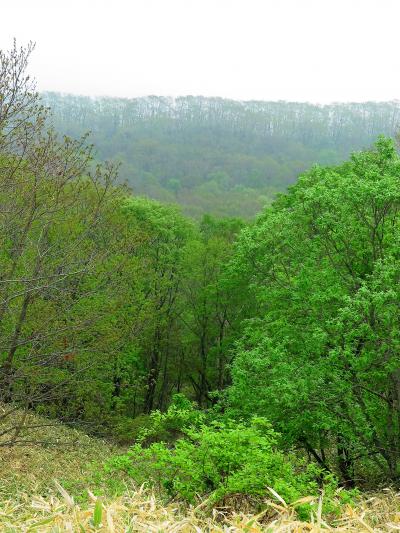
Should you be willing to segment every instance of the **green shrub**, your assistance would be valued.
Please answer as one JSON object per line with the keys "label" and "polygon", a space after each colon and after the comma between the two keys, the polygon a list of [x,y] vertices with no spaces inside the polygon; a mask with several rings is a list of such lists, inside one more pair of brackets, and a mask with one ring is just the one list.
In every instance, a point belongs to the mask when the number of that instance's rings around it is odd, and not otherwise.
{"label": "green shrub", "polygon": [[191,426],[198,426],[206,420],[206,414],[197,409],[193,403],[182,394],[176,394],[172,397],[171,404],[166,412],[154,411],[150,414],[141,414],[134,418],[118,414],[109,420],[110,431],[114,440],[121,444],[131,444],[140,443],[145,447],[156,442],[163,442],[172,443],[185,435],[184,429]]}
{"label": "green shrub", "polygon": [[120,444],[129,444],[131,445],[136,442],[144,431],[152,425],[150,416],[146,414],[142,414],[134,418],[120,415],[114,417],[110,422],[110,431],[113,439]]}
{"label": "green shrub", "polygon": [[[238,424],[231,421],[225,422],[216,422],[198,427],[188,427],[184,430],[185,438],[178,439],[172,448],[162,442],[153,443],[147,449],[139,443],[135,445],[124,455],[118,456],[107,462],[106,471],[124,471],[139,484],[149,481],[163,493],[172,498],[178,498],[194,504],[198,496],[209,497],[211,503],[215,503],[232,494],[242,494],[262,498],[267,495],[271,497],[268,487],[272,488],[289,504],[305,496],[318,496],[319,492],[318,482],[323,476],[320,470],[314,466],[306,467],[293,457],[284,454],[276,449],[277,435],[265,419],[255,417],[250,425]],[[336,479],[325,476],[326,487],[325,493],[332,497],[337,487]],[[309,512],[309,504],[301,506],[300,513]],[[329,497],[325,504],[331,503]],[[159,420],[164,416],[159,414]]]}
{"label": "green shrub", "polygon": [[147,417],[146,424],[143,425],[137,436],[136,441],[145,447],[157,442],[163,442],[173,444],[176,440],[185,436],[187,428],[199,427],[206,422],[206,413],[197,409],[193,403],[182,394],[175,394],[172,398],[170,406],[166,412],[154,411]]}

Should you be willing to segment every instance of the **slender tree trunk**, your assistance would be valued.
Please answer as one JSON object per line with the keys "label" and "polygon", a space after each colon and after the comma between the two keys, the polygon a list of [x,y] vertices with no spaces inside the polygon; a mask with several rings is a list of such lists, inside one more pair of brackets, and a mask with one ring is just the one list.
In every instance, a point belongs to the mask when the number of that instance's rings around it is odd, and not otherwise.
{"label": "slender tree trunk", "polygon": [[153,346],[151,354],[150,361],[149,370],[147,380],[147,387],[144,404],[144,412],[148,414],[153,410],[156,390],[159,373],[160,351],[160,331],[159,326],[157,326],[154,338]]}
{"label": "slender tree trunk", "polygon": [[338,465],[341,476],[341,479],[344,485],[345,486],[350,488],[355,486],[354,473],[354,463],[352,457],[351,450],[348,444],[347,440],[343,435],[339,434],[337,436],[337,451]]}

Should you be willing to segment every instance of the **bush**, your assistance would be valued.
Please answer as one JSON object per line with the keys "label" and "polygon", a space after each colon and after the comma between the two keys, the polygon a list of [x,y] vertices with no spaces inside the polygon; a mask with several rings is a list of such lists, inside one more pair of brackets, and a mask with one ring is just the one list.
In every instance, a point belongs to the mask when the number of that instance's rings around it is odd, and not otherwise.
{"label": "bush", "polygon": [[171,403],[167,411],[163,413],[157,410],[148,415],[146,422],[138,432],[136,442],[145,447],[157,442],[163,442],[173,444],[176,440],[185,436],[187,428],[199,427],[205,423],[207,415],[206,413],[196,409],[195,405],[182,394],[175,394],[172,398]]}
{"label": "bush", "polygon": [[139,439],[141,434],[148,428],[151,426],[150,416],[146,414],[142,414],[134,418],[118,414],[110,420],[109,424],[112,437],[118,444],[127,445],[125,444],[131,445]]}
{"label": "bush", "polygon": [[124,416],[119,413],[108,420],[109,429],[113,439],[120,444],[129,444],[140,443],[144,448],[155,442],[166,442],[172,444],[179,438],[184,436],[184,427],[197,426],[206,420],[206,414],[196,409],[192,402],[186,398],[183,394],[175,394],[172,398],[170,406],[166,412],[154,411],[150,414],[141,414],[134,418]]}
{"label": "bush", "polygon": [[[319,496],[319,482],[324,476],[314,465],[306,467],[293,457],[285,455],[276,449],[277,435],[265,419],[255,417],[250,425],[238,424],[231,421],[214,423],[184,429],[185,437],[178,439],[172,448],[162,442],[153,443],[147,449],[138,443],[124,455],[118,456],[107,462],[106,471],[123,471],[140,484],[149,481],[168,497],[181,499],[194,504],[198,496],[203,497],[208,496],[211,504],[216,503],[228,495],[239,494],[254,496],[260,500],[267,495],[271,496],[268,487],[272,487],[289,505],[304,496]],[[337,486],[335,478],[325,476],[327,487],[325,491],[326,495],[333,495]],[[304,514],[309,505],[302,505],[300,512]],[[172,416],[170,412],[168,416],[159,414],[159,418]],[[328,506],[330,500],[325,498]]]}

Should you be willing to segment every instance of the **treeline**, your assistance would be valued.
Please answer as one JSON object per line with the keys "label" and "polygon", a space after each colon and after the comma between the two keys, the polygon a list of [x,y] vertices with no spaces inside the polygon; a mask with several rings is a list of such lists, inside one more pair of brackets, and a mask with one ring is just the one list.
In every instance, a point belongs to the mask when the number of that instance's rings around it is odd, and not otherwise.
{"label": "treeline", "polygon": [[351,151],[368,147],[380,133],[391,135],[399,128],[399,102],[319,105],[284,102],[240,102],[216,98],[194,97],[167,98],[155,96],[135,99],[95,98],[45,93],[44,100],[54,112],[54,121],[57,130],[76,137],[90,129],[99,160],[114,158],[121,163],[120,178],[129,183],[135,193],[142,194],[159,200],[181,204],[185,213],[200,219],[205,212],[220,216],[239,216],[251,218],[280,191],[296,181],[298,175],[315,164],[336,164],[346,159]]}

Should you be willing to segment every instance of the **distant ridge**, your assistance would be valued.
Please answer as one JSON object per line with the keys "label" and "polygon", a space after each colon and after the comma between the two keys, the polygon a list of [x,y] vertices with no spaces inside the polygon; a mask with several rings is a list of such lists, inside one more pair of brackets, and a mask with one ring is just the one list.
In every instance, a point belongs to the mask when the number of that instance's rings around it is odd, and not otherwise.
{"label": "distant ridge", "polygon": [[298,175],[314,164],[336,164],[346,159],[351,152],[369,147],[379,134],[393,136],[400,127],[400,101],[380,102],[318,104],[277,101],[238,101],[215,97],[191,96],[173,97],[151,96],[129,99],[125,98],[93,97],[54,93],[43,93],[43,101],[53,109],[55,127],[61,132],[76,136],[90,130],[100,159],[117,158],[121,163],[121,179],[127,181],[134,191],[162,201],[180,203],[187,214],[198,217],[207,212],[217,215],[251,217],[273,198],[276,192],[281,191],[296,180]]}

